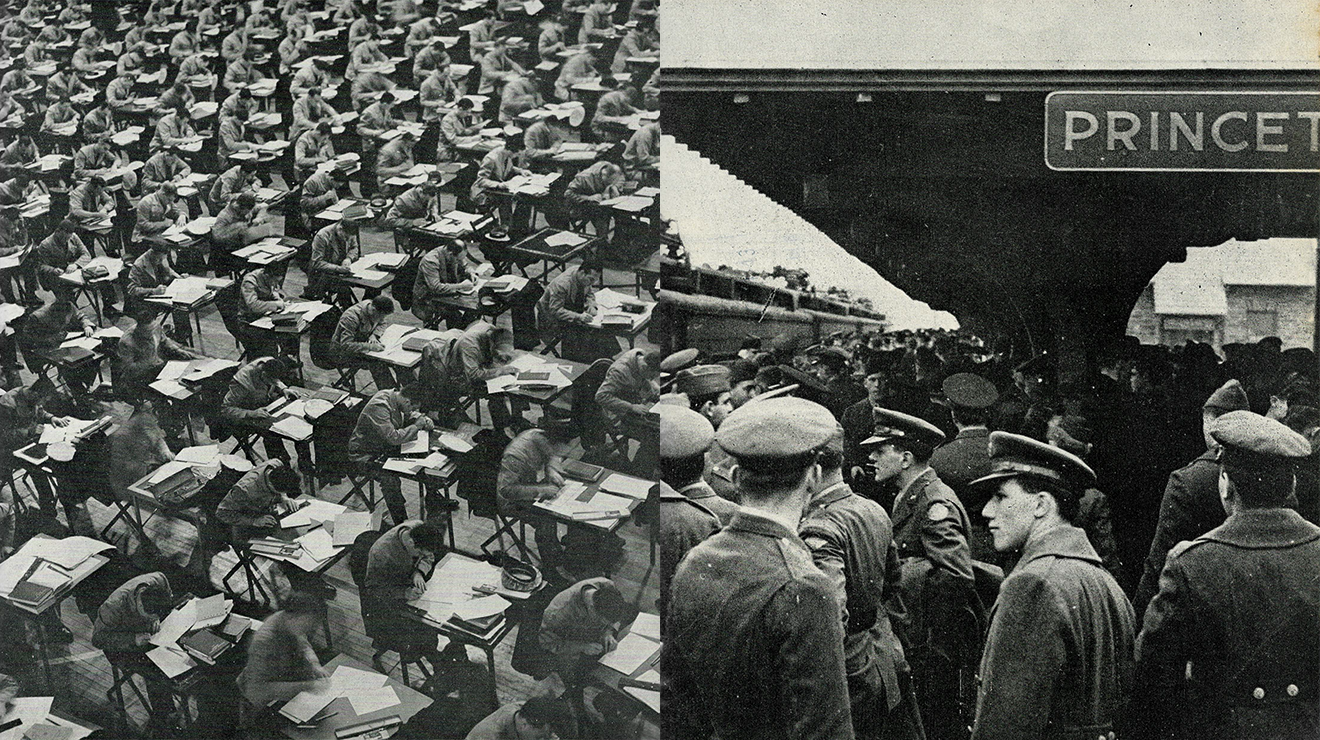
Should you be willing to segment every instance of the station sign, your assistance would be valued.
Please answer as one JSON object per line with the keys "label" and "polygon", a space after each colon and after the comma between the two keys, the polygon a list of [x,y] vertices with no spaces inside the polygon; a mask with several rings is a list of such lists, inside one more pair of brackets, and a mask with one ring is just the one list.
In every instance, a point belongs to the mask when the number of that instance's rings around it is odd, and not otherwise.
{"label": "station sign", "polygon": [[1050,169],[1062,171],[1193,171],[1320,172],[1320,93],[1236,92],[1052,92],[1046,97],[1044,130],[1045,162]]}

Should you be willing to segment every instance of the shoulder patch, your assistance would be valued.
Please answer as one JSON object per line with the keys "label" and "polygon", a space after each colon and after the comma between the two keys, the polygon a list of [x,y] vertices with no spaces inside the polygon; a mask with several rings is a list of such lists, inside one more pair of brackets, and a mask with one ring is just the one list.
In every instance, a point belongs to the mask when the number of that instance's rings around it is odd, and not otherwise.
{"label": "shoulder patch", "polygon": [[949,517],[952,513],[946,504],[937,501],[930,506],[927,511],[929,519],[933,521],[941,521]]}

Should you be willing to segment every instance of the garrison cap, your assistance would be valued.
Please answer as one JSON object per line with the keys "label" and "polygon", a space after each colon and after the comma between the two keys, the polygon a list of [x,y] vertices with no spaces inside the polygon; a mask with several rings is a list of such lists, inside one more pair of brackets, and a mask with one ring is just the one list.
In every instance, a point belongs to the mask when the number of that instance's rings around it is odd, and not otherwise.
{"label": "garrison cap", "polygon": [[973,373],[962,372],[954,374],[945,379],[942,385],[942,389],[946,397],[954,406],[972,409],[981,409],[991,407],[998,399],[998,393],[995,387],[991,382],[980,376]]}
{"label": "garrison cap", "polygon": [[990,434],[989,447],[991,473],[970,483],[975,486],[994,481],[1022,476],[1035,478],[1057,484],[1067,491],[1079,496],[1088,488],[1093,487],[1096,481],[1096,474],[1083,460],[1066,451],[1025,436],[1006,432],[996,431]]}
{"label": "garrison cap", "polygon": [[670,392],[661,394],[657,403],[661,405],[674,405],[686,408],[690,406],[690,400],[685,394],[681,393]]}
{"label": "garrison cap", "polygon": [[679,371],[693,366],[696,364],[699,354],[699,350],[692,348],[688,348],[673,353],[665,357],[661,363],[661,371],[665,373],[675,373]]}
{"label": "garrison cap", "polygon": [[740,359],[730,364],[730,374],[729,381],[731,386],[738,383],[756,379],[757,373],[759,367],[756,363],[746,359]]}
{"label": "garrison cap", "polygon": [[706,451],[714,441],[715,434],[713,425],[705,416],[689,408],[666,404],[658,408],[660,435],[660,454],[662,458],[679,459],[692,457]]}
{"label": "garrison cap", "polygon": [[1249,409],[1249,399],[1240,381],[1236,379],[1231,379],[1215,391],[1211,395],[1203,405],[1203,409],[1224,412],[1240,411]]}
{"label": "garrison cap", "polygon": [[861,444],[865,446],[878,445],[890,442],[913,442],[923,444],[933,448],[941,444],[946,438],[944,432],[926,420],[907,414],[887,409],[875,409],[873,413],[874,419],[874,435],[864,440]]}
{"label": "garrison cap", "polygon": [[744,405],[727,416],[716,433],[716,439],[721,448],[739,460],[740,464],[760,460],[770,463],[777,460],[802,457],[823,448],[836,433],[837,421],[825,407],[810,401],[791,398],[776,398]]}
{"label": "garrison cap", "polygon": [[720,393],[729,391],[731,387],[729,379],[730,375],[729,369],[722,365],[700,365],[680,371],[676,376],[676,386],[678,391],[692,397]]}
{"label": "garrison cap", "polygon": [[1218,418],[1210,427],[1210,435],[1225,447],[1226,454],[1231,455],[1235,452],[1247,453],[1258,458],[1302,458],[1311,455],[1311,445],[1304,437],[1280,422],[1246,410],[1229,411]]}

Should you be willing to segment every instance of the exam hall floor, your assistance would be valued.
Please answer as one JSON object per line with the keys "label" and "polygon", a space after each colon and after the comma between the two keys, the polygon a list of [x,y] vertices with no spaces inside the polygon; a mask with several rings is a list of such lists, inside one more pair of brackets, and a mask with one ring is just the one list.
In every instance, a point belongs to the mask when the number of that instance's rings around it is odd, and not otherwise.
{"label": "exam hall floor", "polygon": [[[0,667],[21,679],[25,695],[55,695],[55,710],[110,728],[115,727],[114,710],[105,695],[111,684],[111,670],[102,652],[91,645],[92,620],[79,611],[72,597],[62,604],[61,619],[75,637],[70,645],[51,644],[53,688],[46,688],[39,664]],[[345,559],[330,569],[325,579],[337,592],[329,607],[329,622],[333,649],[369,665],[374,654],[370,639],[364,634],[357,592]],[[628,522],[618,532],[625,542],[625,558],[613,576],[626,597],[635,599],[642,610],[654,612],[658,591],[658,576],[651,570],[649,530]],[[510,663],[517,636],[516,629],[501,642],[496,651],[496,683],[501,704],[529,697],[536,683],[530,676],[512,670]],[[212,306],[202,311],[199,349],[209,355],[237,360],[239,352]],[[458,549],[474,553],[495,528],[492,520],[470,516],[466,501],[459,499],[461,507],[453,516]],[[393,250],[391,234],[369,225],[361,230],[363,253]],[[305,340],[302,351],[307,384],[313,388],[332,382],[335,373],[317,368],[308,360]],[[306,284],[303,270],[291,266],[285,284],[286,295],[299,296]],[[126,693],[129,714],[136,728],[143,728],[148,715],[131,691]],[[632,273],[607,269],[604,283],[613,286],[632,285]],[[321,489],[320,498],[337,501],[348,492],[347,482]],[[410,513],[419,511],[416,486],[406,482],[403,487]],[[410,312],[396,311],[389,321],[415,326],[421,324]],[[485,657],[478,649],[468,648],[469,657],[485,676]],[[396,653],[386,653],[385,665],[397,679],[402,675],[395,667]],[[113,406],[117,422],[127,418],[130,408],[117,401]],[[204,423],[194,422],[199,444],[209,443]],[[638,336],[637,347],[650,346],[645,333]],[[124,329],[132,322],[123,317],[114,323]],[[369,381],[367,372],[359,373],[359,386]],[[199,731],[214,732],[217,728],[202,726]],[[416,671],[411,672],[414,685],[419,684]],[[489,425],[490,414],[483,411],[483,420]],[[501,317],[501,324],[508,325],[508,314]],[[233,445],[232,440],[221,447],[226,450]],[[617,287],[619,291],[630,292],[628,287]],[[9,662],[0,655],[0,665]],[[32,379],[24,370],[25,381]],[[535,406],[529,418],[535,419]]]}

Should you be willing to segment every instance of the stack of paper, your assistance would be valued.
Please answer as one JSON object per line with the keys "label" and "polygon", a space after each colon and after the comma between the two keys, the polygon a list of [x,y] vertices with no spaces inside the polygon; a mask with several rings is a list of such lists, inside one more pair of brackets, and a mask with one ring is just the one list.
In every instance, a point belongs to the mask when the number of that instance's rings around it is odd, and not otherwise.
{"label": "stack of paper", "polygon": [[345,511],[335,517],[333,524],[333,544],[337,547],[344,547],[352,545],[358,535],[372,528],[371,512]]}
{"label": "stack of paper", "polygon": [[280,527],[289,528],[336,521],[339,516],[346,512],[346,507],[332,502],[312,498],[314,499],[299,499],[300,502],[307,502],[298,509],[280,520]]}
{"label": "stack of paper", "polygon": [[202,445],[185,448],[179,451],[175,456],[175,461],[183,463],[193,463],[201,465],[210,465],[217,462],[220,454],[219,445],[213,444],[211,445]]}
{"label": "stack of paper", "polygon": [[[661,710],[660,697],[660,692],[633,687],[627,687],[623,690],[642,701],[655,712],[659,713]],[[656,670],[652,669],[645,672],[638,676],[637,680],[656,684],[660,684],[660,675]]]}
{"label": "stack of paper", "polygon": [[310,438],[314,432],[313,426],[302,418],[291,416],[286,416],[275,422],[270,428],[273,432],[290,439],[297,441],[303,441]]}
{"label": "stack of paper", "polygon": [[660,648],[660,643],[640,634],[630,631],[619,643],[615,649],[601,657],[600,664],[613,669],[626,676],[630,675],[656,655]]}
{"label": "stack of paper", "polygon": [[601,490],[626,496],[633,499],[644,500],[648,497],[650,491],[656,484],[652,482],[617,473],[612,473],[599,484]]}
{"label": "stack of paper", "polygon": [[545,244],[552,247],[557,246],[563,246],[574,247],[588,240],[587,238],[572,232],[560,231],[545,238]]}

